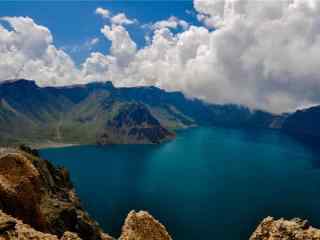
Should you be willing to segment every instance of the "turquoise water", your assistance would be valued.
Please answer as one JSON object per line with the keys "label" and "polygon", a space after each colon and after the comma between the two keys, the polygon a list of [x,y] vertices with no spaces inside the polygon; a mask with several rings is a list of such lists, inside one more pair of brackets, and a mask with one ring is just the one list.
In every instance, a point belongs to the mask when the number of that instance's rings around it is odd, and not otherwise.
{"label": "turquoise water", "polygon": [[92,216],[96,218],[105,231],[118,237],[120,228],[127,213],[133,209],[147,210],[164,223],[175,240],[188,240],[211,239],[228,240],[247,239],[260,220],[269,215],[277,217],[300,217],[309,219],[313,225],[320,226],[320,209],[319,205],[320,189],[319,153],[306,145],[278,132],[268,131],[252,131],[216,128],[194,128],[179,133],[176,140],[158,146],[144,145],[115,146],[107,147],[84,146],[42,150],[41,155],[58,165],[66,166],[71,172],[71,177],[83,204]]}

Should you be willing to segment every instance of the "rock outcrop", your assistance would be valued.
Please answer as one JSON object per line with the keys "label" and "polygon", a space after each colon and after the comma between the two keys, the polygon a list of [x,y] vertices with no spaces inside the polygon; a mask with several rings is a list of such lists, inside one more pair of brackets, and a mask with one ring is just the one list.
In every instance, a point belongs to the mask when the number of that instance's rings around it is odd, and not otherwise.
{"label": "rock outcrop", "polygon": [[276,220],[271,217],[266,217],[262,222],[255,231],[250,238],[250,240],[320,240],[320,230],[312,227],[307,223],[309,222],[299,219],[286,220],[282,219]]}
{"label": "rock outcrop", "polygon": [[39,231],[53,234],[61,237],[67,231],[76,232],[83,240],[101,240],[105,238],[98,224],[84,211],[69,179],[69,175],[67,170],[63,168],[56,168],[48,161],[40,159],[34,152],[25,149],[21,150],[4,148],[0,150],[0,207],[5,213],[17,218]]}
{"label": "rock outcrop", "polygon": [[[173,240],[167,232],[164,226],[152,217],[151,215],[146,212],[137,212],[131,211],[128,216],[123,227],[123,231],[121,236],[118,240]],[[0,210],[0,240],[82,240],[77,234],[69,231],[64,232],[60,238],[55,235],[41,232],[36,230],[29,225],[25,224],[21,221],[6,214]],[[103,235],[103,240],[113,240],[107,235]]]}
{"label": "rock outcrop", "polygon": [[[0,240],[60,240],[114,240],[109,235],[103,232],[99,226],[86,212],[82,207],[70,181],[68,171],[63,168],[57,168],[48,161],[41,159],[36,151],[24,146],[19,149],[11,148],[0,148]],[[172,240],[163,225],[146,212],[136,212],[132,211],[128,216],[123,227],[123,231],[120,240]]]}
{"label": "rock outcrop", "polygon": [[[57,236],[50,234],[46,234],[38,231],[34,229],[30,226],[17,219],[14,218],[0,211],[0,240],[55,240],[60,240]],[[61,238],[60,239],[61,240],[81,240],[78,236],[77,234],[69,232],[65,232]]]}
{"label": "rock outcrop", "polygon": [[137,212],[131,211],[128,215],[125,221],[124,225],[122,229],[122,234],[119,240],[172,240],[165,227],[161,223],[156,220],[148,213],[144,211]]}
{"label": "rock outcrop", "polygon": [[131,103],[120,107],[119,111],[112,120],[108,121],[108,122],[103,133],[98,140],[98,143],[102,145],[111,144],[157,144],[175,137],[175,134],[167,129],[161,125],[159,121],[154,117],[146,106],[142,104],[136,103]]}

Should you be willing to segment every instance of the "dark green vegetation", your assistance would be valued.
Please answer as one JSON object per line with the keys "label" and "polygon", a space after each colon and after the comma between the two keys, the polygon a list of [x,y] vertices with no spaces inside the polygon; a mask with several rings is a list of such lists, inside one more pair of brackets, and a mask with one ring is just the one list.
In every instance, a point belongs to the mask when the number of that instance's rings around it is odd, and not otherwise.
{"label": "dark green vegetation", "polygon": [[0,143],[9,145],[23,143],[31,144],[44,143],[66,143],[89,144],[100,143],[104,144],[117,143],[158,143],[171,139],[174,135],[173,130],[199,125],[208,126],[212,125],[230,127],[271,128],[282,128],[289,132],[293,132],[320,135],[320,130],[314,131],[314,122],[320,118],[319,110],[315,108],[290,115],[277,116],[263,111],[252,111],[245,107],[234,105],[221,105],[209,104],[196,99],[189,99],[179,92],[167,92],[154,87],[116,88],[109,82],[103,83],[94,83],[65,87],[49,87],[41,88],[32,81],[24,80],[2,82],[0,86]]}

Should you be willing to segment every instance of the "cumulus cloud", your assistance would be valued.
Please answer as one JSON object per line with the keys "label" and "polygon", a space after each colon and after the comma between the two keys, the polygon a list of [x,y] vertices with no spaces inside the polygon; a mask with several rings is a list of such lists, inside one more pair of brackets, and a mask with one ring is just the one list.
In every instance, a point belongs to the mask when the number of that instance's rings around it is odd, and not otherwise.
{"label": "cumulus cloud", "polygon": [[137,21],[136,19],[129,19],[124,13],[120,13],[116,15],[111,18],[111,20],[112,24],[121,25],[130,25],[138,22]]}
{"label": "cumulus cloud", "polygon": [[100,41],[100,39],[96,37],[89,39],[84,42],[85,43],[71,45],[63,46],[62,49],[67,52],[74,53],[83,52],[87,52],[93,50],[93,49]]}
{"label": "cumulus cloud", "polygon": [[112,16],[112,14],[109,10],[104,8],[98,7],[95,11],[96,14],[101,16],[102,18],[107,19],[113,24],[116,25],[129,25],[133,24],[138,23],[138,20],[136,19],[131,19],[127,17],[125,13],[119,13]]}
{"label": "cumulus cloud", "polygon": [[108,39],[112,42],[111,48],[110,50],[111,54],[115,57],[121,67],[127,67],[129,62],[135,57],[136,52],[137,48],[136,44],[131,38],[129,34],[125,28],[123,26],[119,25],[113,25],[110,27],[106,25],[101,31],[105,36]]}
{"label": "cumulus cloud", "polygon": [[173,16],[172,15],[169,19],[165,20],[159,21],[155,23],[151,26],[153,30],[154,29],[169,28],[175,29],[179,27],[180,27],[184,30],[186,30],[189,26],[189,25],[186,21],[178,19],[177,17]]}
{"label": "cumulus cloud", "polygon": [[16,78],[20,78],[37,79],[39,84],[44,85],[63,85],[79,80],[77,70],[72,59],[62,50],[57,49],[53,44],[53,37],[48,29],[35,23],[31,18],[25,17],[4,17],[0,20],[6,22],[10,25],[12,29],[6,29],[0,22],[0,79],[4,80]]}
{"label": "cumulus cloud", "polygon": [[[117,86],[153,85],[169,90],[179,90],[191,97],[197,97],[213,103],[234,103],[278,113],[295,109],[299,107],[320,103],[320,78],[318,72],[320,68],[320,0],[269,0],[263,1],[241,0],[194,0],[194,7],[203,26],[183,25],[179,19],[173,17],[154,24],[146,46],[139,49],[122,21],[111,22],[112,15],[108,16],[109,24],[100,29],[105,38],[111,42],[111,47],[108,53],[93,52],[78,69],[71,58],[63,51],[54,46],[51,33],[47,28],[37,25],[29,18],[3,18],[2,22],[7,20],[13,29],[7,29],[0,24],[0,79],[13,78],[17,72],[23,77],[36,79],[43,84],[66,84],[82,82],[111,80]],[[172,31],[180,26],[182,31]]]}
{"label": "cumulus cloud", "polygon": [[95,11],[96,14],[99,15],[104,18],[109,18],[110,16],[110,11],[107,9],[100,7],[98,7]]}
{"label": "cumulus cloud", "polygon": [[170,90],[180,90],[190,96],[199,97],[211,102],[220,103],[234,103],[243,104],[253,108],[268,110],[274,112],[288,111],[304,105],[320,103],[320,81],[318,72],[320,61],[320,2],[316,0],[275,0],[261,1],[239,0],[194,0],[194,6],[205,26],[203,27],[192,26],[182,32],[175,34],[169,30],[177,25],[171,21],[159,23],[155,29],[154,33],[147,46],[136,51],[129,59],[120,71],[121,66],[117,66],[117,72],[108,71],[108,75],[116,85],[155,85]]}

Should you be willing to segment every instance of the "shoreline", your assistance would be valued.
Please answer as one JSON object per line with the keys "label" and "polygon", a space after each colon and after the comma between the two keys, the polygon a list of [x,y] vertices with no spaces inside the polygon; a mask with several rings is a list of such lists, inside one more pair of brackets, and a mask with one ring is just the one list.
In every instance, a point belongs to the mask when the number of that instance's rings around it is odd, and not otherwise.
{"label": "shoreline", "polygon": [[82,144],[78,143],[67,143],[51,142],[47,142],[45,143],[35,143],[28,145],[32,148],[37,150],[53,148],[59,148],[68,147],[79,146]]}

